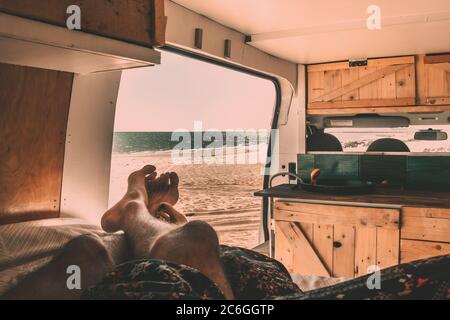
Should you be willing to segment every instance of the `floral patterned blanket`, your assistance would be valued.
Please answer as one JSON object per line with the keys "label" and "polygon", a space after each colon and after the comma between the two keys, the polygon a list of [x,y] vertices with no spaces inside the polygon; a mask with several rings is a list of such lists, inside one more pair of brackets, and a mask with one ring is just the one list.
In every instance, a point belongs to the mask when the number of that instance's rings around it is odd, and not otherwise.
{"label": "floral patterned blanket", "polygon": [[[367,285],[372,279],[374,275],[370,275],[325,288],[303,293],[292,280],[288,272],[280,262],[250,250],[234,247],[221,246],[221,260],[226,274],[237,300],[248,299],[254,300],[265,299],[300,300],[325,299],[450,299],[450,255],[423,260],[397,266],[381,271],[378,275],[378,282],[374,286]],[[216,299],[223,300],[224,296],[220,289],[208,278],[198,271],[187,266],[175,264],[167,261],[149,259],[128,262],[121,265],[107,275],[100,284],[84,292],[82,299],[198,299],[207,300]]]}

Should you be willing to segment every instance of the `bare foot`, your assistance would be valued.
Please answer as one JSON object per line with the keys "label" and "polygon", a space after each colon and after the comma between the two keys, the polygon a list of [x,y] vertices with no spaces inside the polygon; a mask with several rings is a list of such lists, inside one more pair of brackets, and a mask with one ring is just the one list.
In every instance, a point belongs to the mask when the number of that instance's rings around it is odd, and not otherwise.
{"label": "bare foot", "polygon": [[166,203],[172,206],[178,202],[179,196],[178,186],[179,184],[179,176],[174,172],[162,174],[159,178],[155,179],[146,179],[146,184],[148,199],[149,199],[147,207],[149,211],[152,215],[156,215],[156,212],[161,203]]}
{"label": "bare foot", "polygon": [[148,194],[145,186],[147,181],[153,181],[156,177],[155,166],[148,165],[139,170],[131,173],[128,179],[128,188],[127,192],[122,199],[102,216],[101,223],[102,228],[107,232],[115,232],[120,230],[120,228],[123,224],[123,214],[124,210],[130,202],[137,200],[142,200],[147,206],[149,203]]}
{"label": "bare foot", "polygon": [[166,203],[162,203],[158,208],[156,212],[156,217],[162,220],[171,224],[179,225],[183,225],[187,223],[188,221],[186,217],[181,213],[174,209],[170,204]]}

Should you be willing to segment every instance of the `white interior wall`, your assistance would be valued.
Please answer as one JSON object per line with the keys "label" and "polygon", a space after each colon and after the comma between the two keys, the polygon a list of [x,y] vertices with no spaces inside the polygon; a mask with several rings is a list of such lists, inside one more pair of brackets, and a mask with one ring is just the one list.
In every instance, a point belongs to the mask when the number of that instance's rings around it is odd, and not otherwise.
{"label": "white interior wall", "polygon": [[[256,48],[245,43],[245,36],[244,34],[218,23],[206,17],[177,4],[170,0],[165,0],[165,9],[168,20],[167,24],[166,39],[168,44],[202,54],[211,56],[217,59],[224,59],[224,44],[226,39],[232,40],[231,58],[225,60],[232,63],[279,77],[286,78],[295,88],[297,75],[296,64],[289,62],[266,53]],[[195,28],[203,28],[203,46],[201,50],[196,49],[194,45],[195,41]]]}
{"label": "white interior wall", "polygon": [[61,202],[61,217],[72,217],[81,218],[93,224],[99,224],[102,213],[107,209],[108,203],[112,146],[114,126],[115,110],[121,76],[121,71],[115,71],[85,75],[75,75],[73,85],[66,140]]}

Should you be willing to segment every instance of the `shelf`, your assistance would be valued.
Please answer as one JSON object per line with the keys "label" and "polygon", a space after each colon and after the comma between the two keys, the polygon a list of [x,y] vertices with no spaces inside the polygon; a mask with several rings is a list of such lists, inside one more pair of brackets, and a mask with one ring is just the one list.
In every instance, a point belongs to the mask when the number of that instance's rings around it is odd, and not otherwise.
{"label": "shelf", "polygon": [[6,14],[0,12],[0,63],[12,64],[82,74],[150,66],[160,63],[160,53],[154,49],[109,38],[79,31],[72,31],[62,27]]}

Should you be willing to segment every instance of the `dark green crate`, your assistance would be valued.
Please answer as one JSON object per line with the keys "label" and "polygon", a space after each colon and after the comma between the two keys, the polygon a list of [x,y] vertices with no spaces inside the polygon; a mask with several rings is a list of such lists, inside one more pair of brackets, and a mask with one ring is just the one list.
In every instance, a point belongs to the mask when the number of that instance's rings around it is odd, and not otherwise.
{"label": "dark green crate", "polygon": [[424,191],[450,191],[450,157],[446,156],[415,156],[379,155],[319,154],[314,155],[310,154],[298,155],[298,173],[303,180],[310,181],[310,173],[315,168],[321,168],[320,178],[334,180],[344,180],[359,179],[378,183],[387,180],[391,186]]}
{"label": "dark green crate", "polygon": [[407,161],[407,178],[406,176],[407,187],[411,189],[441,191],[450,191],[450,157],[420,156],[421,157],[410,156]]}
{"label": "dark green crate", "polygon": [[314,165],[314,160],[315,156],[310,154],[299,154],[298,156],[297,169],[297,174],[305,181],[309,181],[310,179],[310,175],[311,171],[315,168]]}
{"label": "dark green crate", "polygon": [[406,179],[406,172],[407,156],[392,156],[370,155],[361,155],[360,166],[361,179],[365,181],[370,181],[380,183],[384,181],[388,181],[390,185],[399,186],[403,186]]}
{"label": "dark green crate", "polygon": [[358,179],[359,175],[359,156],[355,155],[313,155],[308,154],[304,155],[299,155],[298,160],[298,173],[300,177],[306,181],[310,181],[310,173],[315,168],[320,168],[321,172],[320,177],[321,179],[340,180],[345,180]]}

